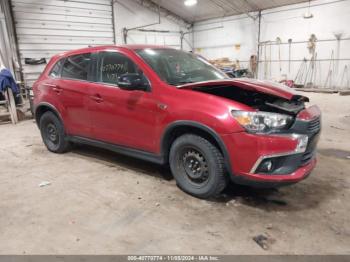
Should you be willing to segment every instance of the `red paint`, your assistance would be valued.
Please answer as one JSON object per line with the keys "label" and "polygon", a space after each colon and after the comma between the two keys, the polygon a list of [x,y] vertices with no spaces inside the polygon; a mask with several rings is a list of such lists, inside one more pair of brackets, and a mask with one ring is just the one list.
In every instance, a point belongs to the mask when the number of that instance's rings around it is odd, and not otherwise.
{"label": "red paint", "polygon": [[[62,118],[67,134],[82,136],[129,147],[157,154],[161,154],[161,139],[167,127],[176,121],[183,120],[192,121],[211,128],[220,138],[228,151],[229,159],[232,168],[231,173],[236,176],[242,176],[250,180],[283,182],[284,181],[299,181],[312,170],[315,165],[315,161],[311,161],[307,166],[300,167],[294,174],[270,176],[249,173],[253,165],[261,155],[291,151],[295,149],[296,141],[286,137],[248,134],[233,118],[230,114],[230,110],[255,110],[250,107],[231,100],[191,90],[197,87],[209,85],[228,85],[256,91],[291,100],[295,94],[293,90],[278,84],[248,79],[231,79],[219,81],[211,81],[184,85],[179,88],[169,85],[161,80],[155,72],[134,52],[135,49],[148,48],[161,48],[154,46],[104,46],[77,50],[64,53],[53,57],[40,77],[33,87],[35,96],[33,104],[38,105],[42,102],[48,103],[57,109]],[[121,52],[132,60],[140,67],[151,83],[151,91],[126,91],[110,85],[85,81],[62,79],[52,79],[48,75],[54,65],[61,57],[89,52],[94,53],[110,50]],[[308,120],[321,114],[317,108],[312,107],[301,112],[297,118]]]}
{"label": "red paint", "polygon": [[213,81],[201,82],[197,83],[193,83],[180,86],[180,88],[187,89],[192,89],[197,87],[212,86],[218,85],[219,86],[236,86],[247,90],[259,92],[269,94],[275,96],[281,97],[289,100],[293,98],[296,94],[293,90],[281,84],[275,83],[273,82],[261,81],[254,79],[226,79],[228,80]]}
{"label": "red paint", "polygon": [[320,109],[315,105],[312,106],[300,112],[299,113],[297,116],[298,119],[304,120],[306,121],[314,119],[315,117],[319,117],[321,114]]}

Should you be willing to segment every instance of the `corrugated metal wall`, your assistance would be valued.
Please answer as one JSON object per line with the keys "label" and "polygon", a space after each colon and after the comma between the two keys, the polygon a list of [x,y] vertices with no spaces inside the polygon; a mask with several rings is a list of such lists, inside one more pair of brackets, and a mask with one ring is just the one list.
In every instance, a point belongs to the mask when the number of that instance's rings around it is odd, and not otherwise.
{"label": "corrugated metal wall", "polygon": [[3,66],[11,69],[10,66],[11,66],[10,62],[10,58],[8,56],[8,47],[9,43],[8,38],[6,27],[6,23],[4,14],[0,4],[0,66]]}
{"label": "corrugated metal wall", "polygon": [[0,1],[0,54],[2,62],[1,63],[2,65],[10,70],[16,80],[21,80],[20,73],[19,59],[17,55],[17,48],[16,44],[14,31],[12,26],[13,22],[11,15],[11,7],[9,1]]}
{"label": "corrugated metal wall", "polygon": [[12,0],[12,8],[14,16],[18,45],[25,83],[27,86],[31,86],[45,67],[45,65],[25,65],[24,58],[46,58],[48,62],[53,55],[61,52],[89,46],[113,44],[114,40],[112,5],[111,0],[80,0]]}

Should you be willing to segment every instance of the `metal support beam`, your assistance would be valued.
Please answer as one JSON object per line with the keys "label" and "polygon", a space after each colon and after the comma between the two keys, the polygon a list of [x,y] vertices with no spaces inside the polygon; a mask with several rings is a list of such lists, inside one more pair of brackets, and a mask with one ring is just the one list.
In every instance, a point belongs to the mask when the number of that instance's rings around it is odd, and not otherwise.
{"label": "metal support beam", "polygon": [[262,18],[261,9],[258,14],[258,33],[257,50],[257,62],[256,75],[253,77],[257,78],[258,77],[259,69],[260,52],[260,45],[261,29],[261,16]]}
{"label": "metal support beam", "polygon": [[116,35],[115,22],[116,24],[115,18],[115,14],[114,5],[115,1],[113,0],[111,0],[112,12],[112,18],[113,34],[113,41],[115,45],[116,43]]}
{"label": "metal support beam", "polygon": [[153,10],[151,11],[156,11],[158,15],[158,21],[154,23],[146,24],[131,28],[123,28],[123,38],[124,44],[127,44],[127,39],[129,30],[130,31],[152,32],[163,33],[179,33],[180,35],[181,47],[182,50],[182,42],[184,38],[182,37],[185,37],[181,35],[181,31],[158,30],[154,29],[143,29],[146,27],[157,25],[161,24],[161,17],[162,15],[168,17],[166,18],[170,18],[177,23],[180,23],[188,27],[191,25],[189,23],[180,17],[166,9],[162,7],[161,6],[159,1],[156,3],[150,0],[134,0],[144,7]]}
{"label": "metal support beam", "polygon": [[123,28],[123,43],[126,44],[127,44],[127,38],[128,32],[127,28]]}
{"label": "metal support beam", "polygon": [[182,31],[180,31],[180,42],[181,50],[183,50],[183,44],[185,33]]}
{"label": "metal support beam", "polygon": [[[317,42],[327,42],[344,41],[349,41],[350,39],[350,37],[346,37],[344,38],[340,38],[338,41],[336,38],[330,39],[317,39]],[[259,44],[270,45],[289,45],[289,43],[288,42],[284,42],[278,43],[275,41],[270,41],[266,42],[262,42]],[[302,44],[310,42],[308,41],[310,40],[306,40],[304,41],[294,41],[290,44]]]}

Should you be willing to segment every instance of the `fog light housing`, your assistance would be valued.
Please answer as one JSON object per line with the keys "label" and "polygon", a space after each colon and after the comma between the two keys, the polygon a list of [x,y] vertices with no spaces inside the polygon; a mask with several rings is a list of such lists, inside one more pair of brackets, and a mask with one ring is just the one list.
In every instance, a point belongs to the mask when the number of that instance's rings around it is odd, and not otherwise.
{"label": "fog light housing", "polygon": [[258,171],[258,172],[265,173],[270,173],[272,170],[273,172],[274,164],[272,159],[267,159],[263,161],[262,162],[259,166]]}

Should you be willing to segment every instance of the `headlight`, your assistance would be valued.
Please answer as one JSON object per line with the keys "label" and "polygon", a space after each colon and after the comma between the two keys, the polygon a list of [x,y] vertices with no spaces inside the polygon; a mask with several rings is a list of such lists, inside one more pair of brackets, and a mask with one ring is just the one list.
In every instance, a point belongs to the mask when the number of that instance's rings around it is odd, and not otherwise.
{"label": "headlight", "polygon": [[247,131],[257,133],[264,133],[272,131],[280,130],[285,128],[291,123],[293,119],[291,116],[275,113],[266,112],[262,112],[236,111],[231,111],[232,115],[239,124],[244,127]]}

